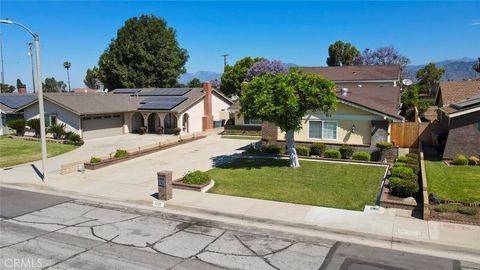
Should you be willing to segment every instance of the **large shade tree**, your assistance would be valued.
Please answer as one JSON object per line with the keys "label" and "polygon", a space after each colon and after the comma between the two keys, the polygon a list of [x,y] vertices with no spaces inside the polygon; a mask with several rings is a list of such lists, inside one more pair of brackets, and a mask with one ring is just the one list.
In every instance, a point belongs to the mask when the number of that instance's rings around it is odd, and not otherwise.
{"label": "large shade tree", "polygon": [[240,96],[241,88],[242,84],[245,80],[248,70],[257,62],[265,60],[264,58],[258,57],[256,58],[246,57],[236,62],[233,66],[229,65],[226,66],[223,74],[221,78],[220,91],[226,95],[231,97],[234,96]]}
{"label": "large shade tree", "polygon": [[63,81],[58,81],[53,77],[49,77],[51,78],[45,78],[45,80],[42,84],[43,90],[45,92],[64,92],[67,86]]}
{"label": "large shade tree", "polygon": [[116,38],[112,40],[109,46],[101,56],[99,62],[99,71],[100,79],[108,89],[122,88],[159,87],[174,87],[177,83],[177,78],[182,74],[186,72],[184,65],[188,59],[188,54],[186,50],[180,47],[176,38],[176,31],[172,28],[167,26],[167,21],[152,15],[144,15],[129,19],[125,22],[124,26],[118,30]]}
{"label": "large shade tree", "polygon": [[100,76],[98,67],[94,66],[92,69],[88,68],[86,72],[84,83],[88,88],[95,89],[97,88],[97,85],[100,80]]}
{"label": "large shade tree", "polygon": [[434,64],[433,63],[429,63],[422,68],[418,70],[416,74],[416,78],[419,80],[419,84],[424,85],[429,89],[430,94],[434,94],[436,92],[436,88],[438,88],[438,85],[441,79],[445,72],[445,69],[439,68]]}
{"label": "large shade tree", "polygon": [[271,61],[267,60],[263,60],[265,61],[261,61],[257,62],[249,69],[245,78],[245,81],[251,81],[253,78],[269,73],[274,75],[279,74],[288,74],[288,69],[281,61],[275,60]]}
{"label": "large shade tree", "polygon": [[402,69],[410,63],[410,59],[399,52],[395,47],[391,46],[387,46],[385,47],[381,47],[374,50],[367,48],[357,57],[355,59],[353,63],[355,65],[384,65],[395,64],[400,65]]}
{"label": "large shade tree", "polygon": [[0,83],[1,94],[2,93],[11,93],[15,91],[16,90],[15,86],[7,84],[4,84]]}
{"label": "large shade tree", "polygon": [[329,56],[326,61],[328,66],[347,66],[352,65],[355,58],[361,55],[357,48],[348,42],[344,42],[339,40],[329,46],[328,51]]}
{"label": "large shade tree", "polygon": [[315,111],[321,111],[327,114],[336,108],[335,84],[331,81],[314,74],[304,74],[297,70],[291,70],[289,74],[279,74],[275,75],[268,73],[254,78],[249,82],[242,85],[242,94],[240,97],[241,109],[240,113],[249,118],[258,118],[273,123],[286,133],[285,137],[287,144],[287,150],[289,154],[291,167],[296,168],[300,166],[295,146],[294,133],[302,129],[302,119],[308,112]]}

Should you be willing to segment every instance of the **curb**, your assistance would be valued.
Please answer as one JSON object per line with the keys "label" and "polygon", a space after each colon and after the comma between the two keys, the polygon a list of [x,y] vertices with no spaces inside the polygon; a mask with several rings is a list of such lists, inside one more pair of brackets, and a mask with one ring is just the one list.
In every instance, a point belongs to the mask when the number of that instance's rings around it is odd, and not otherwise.
{"label": "curb", "polygon": [[[387,243],[388,248],[400,250],[407,252],[412,248],[439,252],[446,252],[445,257],[469,257],[469,259],[461,259],[480,263],[480,249],[474,249],[431,242],[424,240],[418,241],[396,237],[389,237],[375,234],[365,233],[342,229],[337,229],[311,224],[305,224],[265,218],[254,217],[241,214],[231,214],[219,211],[200,209],[183,206],[165,204],[164,208],[153,207],[148,201],[135,201],[111,199],[103,197],[88,195],[69,191],[68,197],[79,200],[93,201],[121,207],[125,207],[143,210],[165,212],[163,213],[181,215],[215,222],[226,223],[235,226],[240,226],[234,221],[240,221],[248,223],[248,226],[267,229],[285,233],[289,233],[299,235],[313,235],[313,237],[336,241],[347,241],[335,239],[337,237],[345,239],[351,242],[384,248]],[[54,195],[65,196],[65,192],[47,187],[38,188],[29,186],[0,183],[0,187],[11,188]],[[223,217],[231,220],[225,221],[219,220]],[[274,225],[283,228],[270,228]],[[393,245],[401,246],[394,248]]]}

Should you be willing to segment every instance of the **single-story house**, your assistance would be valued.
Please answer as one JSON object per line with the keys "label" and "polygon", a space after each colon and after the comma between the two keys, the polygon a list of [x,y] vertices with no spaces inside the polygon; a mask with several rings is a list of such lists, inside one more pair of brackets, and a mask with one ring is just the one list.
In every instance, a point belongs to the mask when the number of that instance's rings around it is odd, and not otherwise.
{"label": "single-story house", "polygon": [[3,135],[15,132],[7,127],[7,123],[12,120],[19,119],[23,118],[23,112],[16,110],[19,108],[31,102],[36,99],[36,96],[31,94],[0,94],[0,113],[1,117],[0,126],[0,135]]}
{"label": "single-story house", "polygon": [[[149,88],[119,89],[106,93],[77,94],[73,93],[45,93],[44,98],[44,104],[47,124],[65,123],[67,130],[78,133],[85,139],[97,138],[136,132],[142,127],[146,128],[148,133],[173,133],[176,128],[180,129],[181,134],[193,133],[207,130],[214,127],[214,121],[220,122],[228,119],[228,108],[232,103],[229,99],[216,90],[207,81],[202,88]],[[38,101],[35,100],[17,109],[23,111],[25,119],[38,118]]]}
{"label": "single-story house", "polygon": [[438,106],[438,121],[440,125],[440,131],[447,134],[446,142],[443,154],[443,159],[453,159],[456,154],[463,154],[467,156],[480,156],[480,81],[446,81],[441,83],[436,98],[435,105]]}
{"label": "single-story house", "polygon": [[[321,142],[327,144],[331,148],[337,148],[345,144],[353,146],[357,149],[372,152],[376,149],[376,143],[380,141],[390,141],[390,125],[394,122],[403,122],[404,118],[399,115],[400,111],[400,88],[391,86],[377,87],[361,87],[349,88],[337,86],[336,94],[337,98],[337,109],[328,116],[321,112],[311,112],[303,117],[303,129],[295,134],[295,141],[299,144],[309,144],[317,142]],[[264,122],[262,128],[263,137],[268,138],[274,141],[283,143],[285,135],[279,128],[272,124]]]}

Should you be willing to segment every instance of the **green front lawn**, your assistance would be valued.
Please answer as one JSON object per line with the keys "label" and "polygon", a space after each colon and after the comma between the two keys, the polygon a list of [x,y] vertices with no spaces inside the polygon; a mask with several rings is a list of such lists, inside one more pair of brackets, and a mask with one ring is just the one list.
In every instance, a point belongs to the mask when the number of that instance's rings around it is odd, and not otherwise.
{"label": "green front lawn", "polygon": [[465,202],[476,202],[480,201],[480,166],[447,166],[443,161],[426,161],[426,168],[428,192],[433,193],[443,199],[460,201]]}
{"label": "green front lawn", "polygon": [[386,167],[307,161],[300,161],[301,167],[297,169],[289,168],[289,161],[284,159],[280,160],[274,159],[248,159],[240,158],[224,164],[207,172],[215,182],[215,186],[208,192],[213,193],[270,200],[293,203],[356,210],[363,210],[366,204],[374,205]]}
{"label": "green front lawn", "polygon": [[[27,141],[23,140],[13,139],[4,136],[0,138],[0,167],[2,168],[24,163],[33,161],[41,159],[41,147],[40,142],[36,141]],[[47,143],[47,147],[48,157],[59,155],[64,153],[75,149],[79,146],[54,143]]]}

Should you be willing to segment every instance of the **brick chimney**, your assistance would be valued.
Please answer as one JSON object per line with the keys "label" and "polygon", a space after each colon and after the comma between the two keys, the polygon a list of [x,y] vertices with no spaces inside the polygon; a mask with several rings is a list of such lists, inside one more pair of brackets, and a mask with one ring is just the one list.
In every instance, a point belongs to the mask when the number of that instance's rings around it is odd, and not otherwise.
{"label": "brick chimney", "polygon": [[205,94],[204,99],[204,115],[202,118],[202,130],[205,131],[209,129],[213,129],[214,125],[213,125],[212,104],[212,84],[208,81],[203,83],[203,90]]}
{"label": "brick chimney", "polygon": [[25,87],[21,87],[23,88],[18,88],[17,91],[18,93],[23,95],[27,93],[27,91]]}

